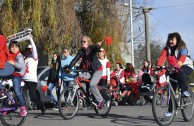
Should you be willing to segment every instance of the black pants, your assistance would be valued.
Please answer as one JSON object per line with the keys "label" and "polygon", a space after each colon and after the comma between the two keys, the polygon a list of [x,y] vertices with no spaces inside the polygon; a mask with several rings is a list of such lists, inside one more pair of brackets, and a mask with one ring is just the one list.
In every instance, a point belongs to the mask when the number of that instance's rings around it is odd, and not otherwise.
{"label": "black pants", "polygon": [[100,79],[99,84],[98,82],[99,86],[103,86],[107,87],[107,79]]}
{"label": "black pants", "polygon": [[25,85],[23,89],[23,91],[26,95],[27,94],[27,90],[29,90],[29,94],[32,101],[37,105],[38,109],[44,109],[44,105],[41,100],[40,98],[40,94],[38,90],[35,88],[37,88],[37,84],[38,83],[34,82],[25,81]]}
{"label": "black pants", "polygon": [[[192,69],[188,66],[183,65],[180,69],[180,71],[172,74],[171,73],[170,78],[172,78],[178,81],[178,84],[176,82],[170,81],[171,84],[174,91],[176,91],[176,90],[178,86],[179,83],[180,88],[182,93],[185,91],[188,91],[188,82],[189,84],[188,80],[188,76],[192,73],[193,69]],[[168,111],[169,110],[171,113],[172,109],[172,103],[170,99]]]}

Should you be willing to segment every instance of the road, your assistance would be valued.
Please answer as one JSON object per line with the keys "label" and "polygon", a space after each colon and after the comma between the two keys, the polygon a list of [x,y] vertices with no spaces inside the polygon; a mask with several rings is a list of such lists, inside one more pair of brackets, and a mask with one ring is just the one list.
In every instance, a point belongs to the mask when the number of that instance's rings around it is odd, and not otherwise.
{"label": "road", "polygon": [[[113,106],[108,117],[104,118],[100,117],[95,114],[94,110],[79,110],[77,116],[70,120],[63,120],[62,118],[56,110],[47,110],[45,115],[40,115],[40,111],[38,110],[29,111],[28,117],[23,125],[24,126],[157,126],[156,122],[154,120],[151,109],[151,104],[147,104],[144,106],[138,106],[140,105],[134,106]],[[191,122],[184,122],[180,111],[179,110],[177,117],[176,115],[174,122],[170,125],[173,126],[193,126],[194,122],[194,118]],[[2,126],[2,124],[0,124],[0,126]]]}

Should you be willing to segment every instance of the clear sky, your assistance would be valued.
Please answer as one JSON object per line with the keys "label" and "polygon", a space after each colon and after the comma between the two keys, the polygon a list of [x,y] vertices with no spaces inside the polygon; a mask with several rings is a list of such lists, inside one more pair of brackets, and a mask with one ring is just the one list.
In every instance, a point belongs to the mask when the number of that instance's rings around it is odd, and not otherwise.
{"label": "clear sky", "polygon": [[179,32],[182,37],[182,38],[186,43],[189,50],[191,56],[194,61],[194,0],[150,0],[149,3],[149,7],[152,7],[157,8],[149,12],[149,17],[150,27],[152,24],[157,25],[154,27],[160,37],[163,42],[164,43],[165,43],[169,32]]}

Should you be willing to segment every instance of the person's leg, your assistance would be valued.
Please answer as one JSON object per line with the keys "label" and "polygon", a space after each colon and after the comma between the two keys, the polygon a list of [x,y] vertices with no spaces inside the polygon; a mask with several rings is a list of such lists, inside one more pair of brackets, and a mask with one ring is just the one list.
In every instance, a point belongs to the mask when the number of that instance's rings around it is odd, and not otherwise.
{"label": "person's leg", "polygon": [[14,68],[13,65],[10,64],[6,62],[4,68],[2,69],[0,69],[0,77],[5,77],[9,76],[14,72]]}
{"label": "person's leg", "polygon": [[[178,84],[176,82],[170,81],[172,87],[175,92],[177,88],[177,86]],[[169,102],[168,112],[172,112],[172,103],[171,98]],[[177,73],[173,73],[175,74],[171,74],[170,77],[171,78],[175,80],[177,80]]]}
{"label": "person's leg", "polygon": [[40,98],[40,94],[38,90],[36,89],[37,87],[37,83],[35,82],[31,82],[25,81],[25,83],[28,83],[29,93],[32,100],[37,106],[40,110],[41,108],[42,114],[44,114],[45,108],[44,109],[44,104],[42,102]]}
{"label": "person's leg", "polygon": [[61,86],[57,86],[55,87],[56,89],[57,101],[59,101],[59,99],[61,91]]}
{"label": "person's leg", "polygon": [[21,85],[22,77],[13,77],[12,82],[13,80],[13,83],[14,91],[18,99],[20,106],[20,111],[19,115],[22,116],[26,116],[27,112],[25,105],[25,102],[23,96],[21,92]]}
{"label": "person's leg", "polygon": [[97,88],[97,84],[100,79],[102,75],[102,72],[103,71],[99,70],[94,73],[90,82],[90,88],[96,100],[100,103],[103,101],[103,98],[99,91],[98,86]]}
{"label": "person's leg", "polygon": [[21,92],[21,84],[22,78],[20,77],[13,77],[12,82],[13,80],[13,83],[14,91],[19,101],[20,107],[23,106],[25,106],[25,102],[23,96]]}
{"label": "person's leg", "polygon": [[192,72],[193,71],[190,67],[186,66],[183,65],[180,69],[180,70],[177,75],[178,76],[178,80],[181,90],[182,93],[186,91],[188,91],[188,86],[187,85],[188,81],[186,80],[189,78],[187,78]]}
{"label": "person's leg", "polygon": [[53,87],[54,89],[54,84],[53,83],[49,83],[49,84],[48,88],[47,93],[50,97],[50,98],[54,104],[56,106],[57,106],[57,102],[55,98],[52,93]]}

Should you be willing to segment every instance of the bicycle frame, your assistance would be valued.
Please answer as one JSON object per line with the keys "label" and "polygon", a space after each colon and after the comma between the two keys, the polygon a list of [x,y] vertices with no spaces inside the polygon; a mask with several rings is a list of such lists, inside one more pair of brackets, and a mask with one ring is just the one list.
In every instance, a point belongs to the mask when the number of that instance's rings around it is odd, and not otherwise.
{"label": "bicycle frame", "polygon": [[183,107],[188,105],[191,104],[192,104],[192,99],[189,97],[189,99],[191,102],[189,103],[187,103],[183,105],[181,103],[181,93],[179,89],[179,93],[178,98],[177,98],[174,90],[170,82],[170,80],[177,83],[178,85],[178,81],[173,79],[168,76],[170,75],[167,75],[167,79],[166,83],[167,81],[168,95],[167,93],[168,99],[168,105],[170,101],[170,93],[172,93],[174,100],[175,98],[175,103],[177,106],[177,108],[183,109]]}
{"label": "bicycle frame", "polygon": [[[10,104],[12,105],[13,104],[14,105],[15,104],[15,100],[11,98],[11,95],[9,90],[7,94],[6,93],[7,98],[4,99],[3,98],[3,103],[7,104],[4,106],[8,106],[6,105]],[[7,107],[3,108],[5,107],[1,108],[0,111],[1,112],[8,111],[12,111],[16,110],[16,106],[9,108],[5,108]],[[7,99],[8,101],[5,100]],[[11,103],[9,103],[9,102],[10,102]]]}

